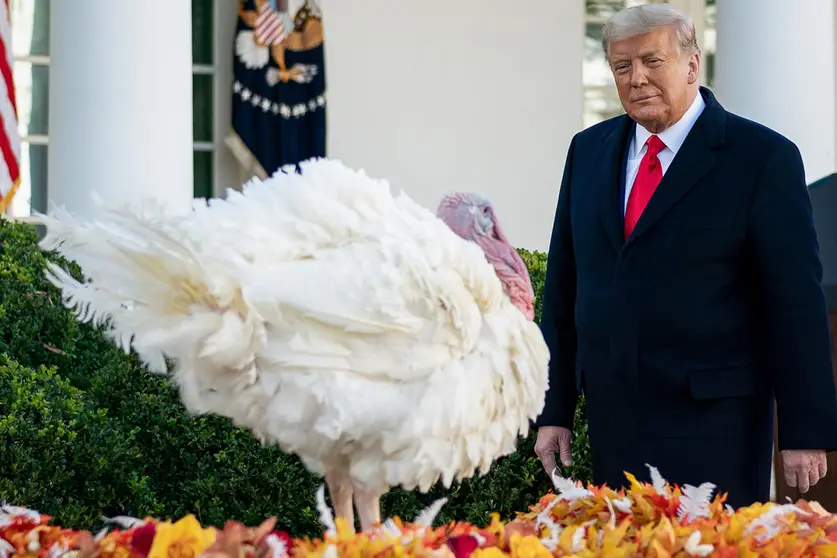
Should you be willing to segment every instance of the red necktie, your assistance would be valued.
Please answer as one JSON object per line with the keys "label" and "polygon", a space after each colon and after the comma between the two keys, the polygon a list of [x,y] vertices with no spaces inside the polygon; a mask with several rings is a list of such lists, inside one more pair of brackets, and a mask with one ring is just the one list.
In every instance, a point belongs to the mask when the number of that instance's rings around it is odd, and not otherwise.
{"label": "red necktie", "polygon": [[633,186],[630,192],[625,213],[624,225],[625,239],[629,237],[654,192],[662,179],[662,167],[658,155],[666,146],[657,135],[651,135],[646,142],[647,150],[641,161]]}

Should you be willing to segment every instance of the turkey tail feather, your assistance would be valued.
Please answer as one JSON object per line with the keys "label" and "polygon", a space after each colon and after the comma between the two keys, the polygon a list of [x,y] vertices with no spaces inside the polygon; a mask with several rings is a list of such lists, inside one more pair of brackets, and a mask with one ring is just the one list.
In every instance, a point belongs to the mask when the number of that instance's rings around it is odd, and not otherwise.
{"label": "turkey tail feather", "polygon": [[218,365],[244,367],[253,359],[254,347],[263,333],[258,315],[243,301],[240,285],[218,265],[205,261],[190,247],[188,237],[172,226],[173,221],[158,217],[165,212],[152,201],[138,207],[106,210],[105,220],[81,223],[61,209],[48,216],[39,213],[35,218],[48,229],[40,245],[41,249],[59,252],[80,265],[87,281],[78,281],[67,271],[54,263],[48,264],[47,279],[62,292],[63,303],[75,313],[80,321],[105,327],[110,337],[126,352],[133,348],[154,372],[166,373],[165,356],[176,358],[186,354],[213,358]]}

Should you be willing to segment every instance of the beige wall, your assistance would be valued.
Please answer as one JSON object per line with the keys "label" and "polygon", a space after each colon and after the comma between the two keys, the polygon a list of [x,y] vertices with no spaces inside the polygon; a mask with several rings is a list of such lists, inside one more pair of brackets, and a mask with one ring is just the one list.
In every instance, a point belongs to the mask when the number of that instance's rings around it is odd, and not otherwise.
{"label": "beige wall", "polygon": [[[547,248],[564,159],[570,139],[582,126],[583,1],[577,0],[527,0],[524,9],[511,10],[506,0],[426,0],[422,2],[382,0],[321,1],[325,20],[329,155],[391,182],[394,190],[403,189],[419,203],[434,210],[442,194],[452,190],[478,191],[492,199],[509,236],[517,246],[543,250]],[[225,154],[217,170],[219,193],[238,179],[236,164]],[[234,22],[235,12],[223,8],[225,16]],[[219,79],[219,90],[229,86],[225,79]],[[228,121],[229,115],[218,114],[218,122]]]}

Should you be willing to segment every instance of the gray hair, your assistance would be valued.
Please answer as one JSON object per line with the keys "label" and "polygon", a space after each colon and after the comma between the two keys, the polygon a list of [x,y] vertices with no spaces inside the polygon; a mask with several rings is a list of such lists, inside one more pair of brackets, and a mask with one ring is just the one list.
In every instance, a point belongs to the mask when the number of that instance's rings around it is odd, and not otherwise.
{"label": "gray hair", "polygon": [[679,53],[700,53],[693,22],[690,17],[667,4],[646,4],[623,9],[611,16],[603,26],[602,45],[607,61],[610,62],[610,44],[616,41],[624,40],[650,32],[662,27],[671,27],[675,32]]}

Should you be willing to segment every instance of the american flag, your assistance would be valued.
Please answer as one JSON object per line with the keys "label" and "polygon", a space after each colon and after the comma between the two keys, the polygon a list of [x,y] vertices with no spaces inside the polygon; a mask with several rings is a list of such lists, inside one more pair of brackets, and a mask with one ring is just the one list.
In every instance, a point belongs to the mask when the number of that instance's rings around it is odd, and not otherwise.
{"label": "american flag", "polygon": [[17,109],[12,71],[13,62],[9,0],[0,0],[0,75],[2,79],[0,83],[0,214],[5,213],[9,208],[20,183],[20,170],[21,140],[18,129]]}
{"label": "american flag", "polygon": [[281,18],[268,2],[264,2],[259,9],[255,29],[255,40],[258,45],[270,46],[281,43],[286,36],[286,30]]}

